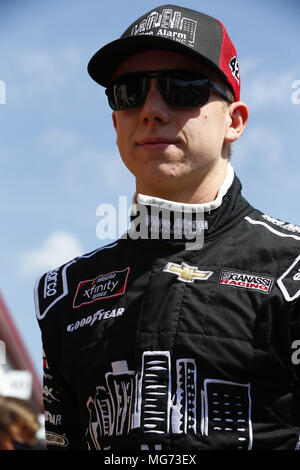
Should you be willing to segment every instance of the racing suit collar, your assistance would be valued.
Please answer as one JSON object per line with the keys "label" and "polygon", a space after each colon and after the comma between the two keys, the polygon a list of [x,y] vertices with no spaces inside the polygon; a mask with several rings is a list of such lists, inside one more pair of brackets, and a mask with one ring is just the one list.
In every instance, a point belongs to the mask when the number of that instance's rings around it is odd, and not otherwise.
{"label": "racing suit collar", "polygon": [[226,177],[215,200],[205,204],[185,204],[135,193],[131,214],[131,222],[128,234],[131,239],[149,247],[153,245],[185,244],[199,239],[201,247],[204,242],[219,236],[225,231],[237,224],[252,209],[250,205],[241,195],[242,186],[231,165],[229,165]]}
{"label": "racing suit collar", "polygon": [[221,206],[223,198],[232,184],[234,179],[234,171],[232,166],[229,162],[226,176],[224,181],[221,186],[218,192],[216,199],[210,202],[198,204],[193,204],[176,202],[156,197],[139,194],[135,194],[133,200],[133,204],[143,204],[149,206],[156,206],[160,207],[167,208],[171,211],[190,212],[198,212],[200,213],[209,212]]}

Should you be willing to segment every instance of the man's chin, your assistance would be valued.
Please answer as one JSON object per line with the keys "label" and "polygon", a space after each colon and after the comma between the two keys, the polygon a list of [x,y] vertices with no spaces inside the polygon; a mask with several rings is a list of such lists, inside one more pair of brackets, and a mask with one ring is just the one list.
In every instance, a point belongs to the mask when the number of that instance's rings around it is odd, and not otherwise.
{"label": "man's chin", "polygon": [[141,178],[136,178],[137,183],[136,187],[138,193],[151,195],[170,200],[175,197],[183,191],[187,183],[190,187],[190,177],[181,173],[177,169],[173,169],[160,168],[160,171],[156,170],[152,172],[144,172]]}

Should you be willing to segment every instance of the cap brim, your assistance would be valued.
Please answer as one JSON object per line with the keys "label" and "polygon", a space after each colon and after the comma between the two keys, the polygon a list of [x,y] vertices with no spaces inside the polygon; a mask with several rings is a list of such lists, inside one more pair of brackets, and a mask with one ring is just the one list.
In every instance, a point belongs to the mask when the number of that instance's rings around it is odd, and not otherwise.
{"label": "cap brim", "polygon": [[119,64],[128,57],[133,54],[147,50],[166,50],[181,53],[207,65],[220,75],[227,81],[227,78],[216,64],[208,59],[200,53],[185,45],[168,38],[146,35],[138,35],[118,39],[108,44],[95,53],[89,62],[88,67],[88,73],[97,83],[105,87],[109,85],[113,74]]}

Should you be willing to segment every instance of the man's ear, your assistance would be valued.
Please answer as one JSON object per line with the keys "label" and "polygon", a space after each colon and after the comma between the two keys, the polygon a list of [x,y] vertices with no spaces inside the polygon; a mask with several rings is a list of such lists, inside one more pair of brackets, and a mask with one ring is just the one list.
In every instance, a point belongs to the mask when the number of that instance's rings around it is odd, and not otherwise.
{"label": "man's ear", "polygon": [[115,111],[112,112],[112,117],[113,125],[116,131],[117,131],[117,119]]}
{"label": "man's ear", "polygon": [[249,113],[248,108],[246,104],[240,101],[231,104],[226,111],[227,119],[225,136],[224,141],[227,142],[233,142],[237,140],[242,134],[246,127],[249,117]]}

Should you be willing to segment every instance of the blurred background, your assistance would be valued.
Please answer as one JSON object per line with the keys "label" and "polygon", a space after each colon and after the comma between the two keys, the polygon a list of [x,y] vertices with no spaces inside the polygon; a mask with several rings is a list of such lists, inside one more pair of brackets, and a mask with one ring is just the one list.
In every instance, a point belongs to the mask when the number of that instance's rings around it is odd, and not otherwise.
{"label": "blurred background", "polygon": [[[99,218],[96,213],[99,204],[110,203],[118,210],[119,196],[126,196],[130,205],[134,189],[134,179],[122,165],[116,146],[110,111],[103,91],[88,75],[86,69],[89,59],[102,45],[116,38],[140,15],[160,4],[156,0],[113,0],[106,2],[99,0],[0,0],[0,264],[0,340],[6,343],[7,364],[0,364],[0,393],[15,394],[35,401],[38,408],[42,365],[42,347],[34,310],[33,291],[35,280],[43,273],[74,257],[93,250],[113,240],[98,238],[96,231]],[[299,2],[295,0],[253,0],[247,3],[236,0],[185,0],[173,3],[202,11],[218,18],[225,24],[239,55],[242,92],[240,98],[250,106],[250,120],[244,135],[234,147],[233,165],[243,184],[243,194],[252,204],[271,216],[300,225],[299,200],[300,151],[299,146],[300,122],[300,63]],[[24,373],[18,377],[11,376],[15,369]]]}

